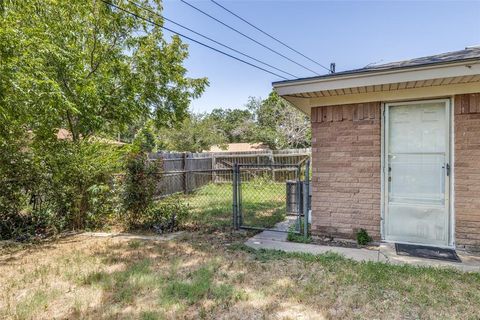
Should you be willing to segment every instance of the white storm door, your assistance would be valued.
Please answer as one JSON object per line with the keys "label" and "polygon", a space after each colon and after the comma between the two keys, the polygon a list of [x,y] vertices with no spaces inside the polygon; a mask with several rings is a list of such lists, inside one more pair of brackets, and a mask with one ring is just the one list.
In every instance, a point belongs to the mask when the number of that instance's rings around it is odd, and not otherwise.
{"label": "white storm door", "polygon": [[449,242],[449,177],[450,173],[449,154],[449,100],[443,100],[410,103],[398,103],[386,105],[385,170],[385,240],[432,245],[440,245],[447,246]]}

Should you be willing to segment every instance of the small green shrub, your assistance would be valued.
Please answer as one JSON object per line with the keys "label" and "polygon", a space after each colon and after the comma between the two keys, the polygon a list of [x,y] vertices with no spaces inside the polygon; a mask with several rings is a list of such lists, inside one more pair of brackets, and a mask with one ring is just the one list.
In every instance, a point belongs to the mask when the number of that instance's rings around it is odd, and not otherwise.
{"label": "small green shrub", "polygon": [[[287,241],[301,243],[310,243],[312,242],[312,238],[308,235],[308,236],[303,235],[304,227],[304,223],[302,218],[300,221],[300,234],[296,232],[295,227],[295,225],[290,226],[288,230],[287,239]],[[310,224],[308,227],[308,233],[310,229]]]}
{"label": "small green shrub", "polygon": [[363,228],[359,230],[356,235],[357,243],[360,245],[365,245],[372,241],[373,240],[372,238],[365,229],[363,229]]}
{"label": "small green shrub", "polygon": [[178,197],[173,196],[158,202],[148,211],[144,217],[143,225],[148,228],[151,228],[160,233],[167,232],[172,232],[179,229],[179,228],[185,221],[189,214],[189,207]]}

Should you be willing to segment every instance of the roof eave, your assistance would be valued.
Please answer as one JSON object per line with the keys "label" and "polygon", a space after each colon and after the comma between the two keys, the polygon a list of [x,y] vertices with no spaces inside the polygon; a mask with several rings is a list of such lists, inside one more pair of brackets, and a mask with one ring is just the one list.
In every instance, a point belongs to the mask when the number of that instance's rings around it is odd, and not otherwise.
{"label": "roof eave", "polygon": [[428,69],[451,65],[462,64],[471,62],[475,63],[480,62],[480,58],[476,57],[472,58],[458,60],[438,62],[412,66],[397,67],[381,69],[358,69],[347,71],[328,74],[320,76],[277,81],[272,82],[272,86],[275,88],[291,85],[302,84],[313,82],[329,81],[336,79],[357,78],[361,77],[387,73],[398,73],[415,69]]}
{"label": "roof eave", "polygon": [[330,90],[350,88],[357,86],[373,85],[393,83],[406,80],[410,81],[414,81],[452,76],[476,74],[480,73],[480,58],[473,58],[454,61],[417,66],[394,68],[379,70],[373,70],[366,72],[361,72],[347,73],[329,76],[277,82],[272,83],[274,89],[281,95],[288,95],[325,90]]}

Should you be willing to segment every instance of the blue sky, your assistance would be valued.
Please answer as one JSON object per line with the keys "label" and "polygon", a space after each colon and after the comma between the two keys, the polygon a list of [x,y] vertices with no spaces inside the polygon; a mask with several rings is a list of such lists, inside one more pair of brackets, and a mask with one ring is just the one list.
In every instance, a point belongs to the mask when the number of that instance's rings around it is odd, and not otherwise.
{"label": "blue sky", "polygon": [[[335,62],[337,71],[362,67],[370,63],[381,63],[458,50],[470,45],[480,45],[480,1],[269,1],[234,1],[216,0],[224,6],[313,59],[328,67],[331,62]],[[195,112],[205,112],[217,108],[242,108],[250,96],[266,97],[271,90],[271,81],[282,80],[193,43],[189,47],[189,57],[185,64],[191,77],[208,77],[210,85],[201,98],[192,102],[191,109]],[[242,37],[177,0],[165,0],[163,14],[167,17],[230,46],[300,77],[313,76],[310,72]],[[207,0],[187,0],[196,6],[298,62],[323,74],[324,70],[255,30]],[[166,22],[166,26],[191,35],[187,32]]]}

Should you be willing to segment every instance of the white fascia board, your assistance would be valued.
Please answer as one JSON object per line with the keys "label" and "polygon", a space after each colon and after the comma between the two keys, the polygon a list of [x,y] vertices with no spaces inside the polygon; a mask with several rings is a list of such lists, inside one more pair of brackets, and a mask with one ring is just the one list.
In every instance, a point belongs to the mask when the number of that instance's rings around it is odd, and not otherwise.
{"label": "white fascia board", "polygon": [[414,81],[419,81],[433,79],[454,77],[476,75],[480,74],[480,61],[464,62],[455,63],[404,69],[388,70],[373,72],[344,75],[329,77],[325,78],[294,81],[290,83],[277,83],[273,85],[279,95],[290,95],[311,92],[369,86]]}

